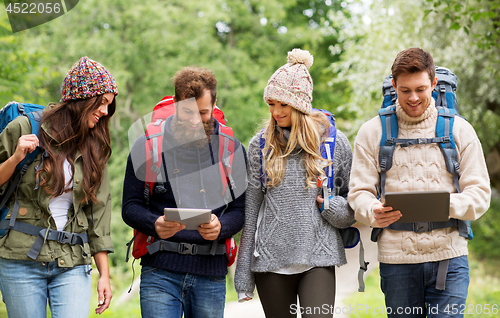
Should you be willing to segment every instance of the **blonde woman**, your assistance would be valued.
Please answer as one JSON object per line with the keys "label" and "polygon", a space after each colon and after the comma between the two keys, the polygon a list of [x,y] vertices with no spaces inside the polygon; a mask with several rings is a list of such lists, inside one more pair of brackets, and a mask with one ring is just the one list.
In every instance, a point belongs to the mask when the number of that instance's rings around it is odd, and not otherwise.
{"label": "blonde woman", "polygon": [[[249,183],[246,194],[245,219],[235,277],[235,285],[240,301],[251,300],[256,285],[266,317],[295,317],[299,311],[303,317],[332,317],[335,295],[335,266],[346,264],[345,251],[337,228],[347,228],[355,222],[353,211],[348,208],[347,197],[352,154],[350,145],[344,134],[337,130],[337,134],[333,161],[322,158],[320,150],[331,129],[335,129],[323,113],[311,108],[313,83],[308,70],[313,63],[313,56],[305,50],[295,49],[288,53],[288,62],[272,75],[264,91],[264,99],[269,106],[271,117],[262,132],[257,133],[250,142],[248,150],[249,166]],[[321,188],[317,186],[317,178],[325,176],[324,168],[333,164],[338,191],[330,200],[328,208],[324,210]],[[298,295],[301,308],[296,304]]]}

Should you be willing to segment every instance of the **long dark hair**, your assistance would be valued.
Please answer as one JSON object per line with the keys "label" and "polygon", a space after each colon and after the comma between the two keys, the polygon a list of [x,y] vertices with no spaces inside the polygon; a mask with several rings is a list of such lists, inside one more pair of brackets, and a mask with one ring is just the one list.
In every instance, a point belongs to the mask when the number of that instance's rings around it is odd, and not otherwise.
{"label": "long dark hair", "polygon": [[114,113],[116,108],[115,97],[108,107],[108,115],[101,117],[91,130],[88,126],[90,115],[102,104],[103,94],[88,99],[72,100],[63,102],[45,111],[41,125],[47,123],[48,133],[41,129],[39,135],[41,145],[48,154],[39,173],[41,179],[40,186],[44,187],[45,191],[54,197],[63,194],[66,186],[63,165],[66,158],[70,164],[72,173],[74,175],[74,162],[77,152],[81,153],[83,165],[82,177],[82,187],[84,195],[80,203],[92,201],[97,204],[98,200],[96,194],[99,188],[106,164],[111,155],[109,123],[111,117]]}

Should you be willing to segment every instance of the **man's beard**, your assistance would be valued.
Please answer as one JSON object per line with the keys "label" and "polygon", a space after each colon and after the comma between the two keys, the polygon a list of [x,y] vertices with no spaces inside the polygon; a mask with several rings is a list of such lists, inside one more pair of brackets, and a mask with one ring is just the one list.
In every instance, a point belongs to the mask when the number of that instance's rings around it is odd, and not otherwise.
{"label": "man's beard", "polygon": [[203,130],[200,125],[199,129],[192,129],[187,126],[191,126],[191,123],[188,121],[178,121],[177,114],[173,119],[171,128],[173,135],[174,139],[177,143],[183,147],[189,147],[194,145],[199,148],[205,147],[208,143],[208,139],[210,135],[214,129],[214,122],[215,120],[212,116],[207,123],[203,122]]}

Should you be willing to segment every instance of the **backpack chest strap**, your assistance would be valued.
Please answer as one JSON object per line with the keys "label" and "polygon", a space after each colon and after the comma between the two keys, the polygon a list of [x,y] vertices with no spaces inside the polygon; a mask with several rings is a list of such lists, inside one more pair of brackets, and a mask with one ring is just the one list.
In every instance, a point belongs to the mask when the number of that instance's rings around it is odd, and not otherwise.
{"label": "backpack chest strap", "polygon": [[457,227],[459,231],[459,235],[468,239],[469,235],[466,221],[451,218],[450,220],[442,222],[429,222],[407,223],[393,223],[386,228],[401,231],[412,231],[418,233],[429,232],[433,230],[446,228],[453,227]]}
{"label": "backpack chest strap", "polygon": [[5,228],[24,233],[29,235],[36,236],[36,239],[27,255],[29,257],[34,260],[37,258],[46,240],[55,241],[62,244],[82,245],[83,255],[87,256],[83,248],[85,243],[88,243],[88,237],[87,233],[74,233],[49,229],[45,228],[22,222],[16,222],[13,227],[8,227],[8,220],[2,220],[0,223],[0,228]]}
{"label": "backpack chest strap", "polygon": [[450,141],[450,137],[448,136],[442,136],[444,137],[424,138],[404,139],[396,138],[392,138],[391,141],[395,143],[393,144],[399,144],[402,148],[414,145],[418,145],[436,143],[446,143]]}
{"label": "backpack chest strap", "polygon": [[187,255],[222,255],[226,254],[226,244],[217,244],[215,249],[215,253],[211,253],[212,248],[212,244],[201,245],[197,244],[183,243],[174,242],[163,240],[159,240],[147,246],[148,253],[153,254],[161,251],[165,251],[177,253]]}

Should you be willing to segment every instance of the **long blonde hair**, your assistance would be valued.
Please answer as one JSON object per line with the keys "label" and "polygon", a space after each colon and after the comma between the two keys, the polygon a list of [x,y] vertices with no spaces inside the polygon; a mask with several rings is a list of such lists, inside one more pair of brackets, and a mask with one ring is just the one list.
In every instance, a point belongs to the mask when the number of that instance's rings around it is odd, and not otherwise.
{"label": "long blonde hair", "polygon": [[329,134],[330,126],[329,121],[323,113],[319,111],[314,111],[307,115],[293,108],[292,107],[291,120],[291,129],[290,136],[287,141],[282,132],[278,132],[276,120],[271,116],[264,129],[264,135],[265,143],[262,156],[265,164],[265,169],[263,169],[267,187],[275,187],[279,185],[284,177],[287,158],[294,150],[298,144],[301,148],[302,154],[307,173],[306,188],[315,186],[317,176],[325,176],[324,167],[333,164],[330,160],[326,159],[321,156],[321,148]]}

